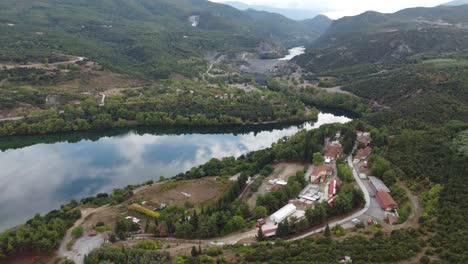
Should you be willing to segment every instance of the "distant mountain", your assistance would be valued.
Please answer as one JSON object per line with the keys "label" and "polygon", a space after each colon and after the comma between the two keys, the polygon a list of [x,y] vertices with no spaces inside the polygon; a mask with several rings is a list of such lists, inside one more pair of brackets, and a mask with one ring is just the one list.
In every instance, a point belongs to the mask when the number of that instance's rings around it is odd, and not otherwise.
{"label": "distant mountain", "polygon": [[263,30],[266,35],[267,32],[276,36],[280,36],[284,39],[283,43],[287,46],[302,45],[307,42],[311,43],[327,30],[332,22],[328,17],[320,15],[314,18],[301,21],[294,21],[280,14],[272,13],[265,11],[259,11],[252,9],[248,9],[243,12],[249,16],[255,21],[255,25]]}
{"label": "distant mountain", "polygon": [[189,75],[193,74],[193,64],[200,64],[198,59],[203,57],[210,51],[233,52],[244,50],[255,51],[260,47],[274,47],[279,44],[287,45],[299,43],[303,45],[317,38],[322,30],[304,26],[302,23],[271,13],[244,12],[226,5],[203,0],[110,0],[103,1],[86,0],[2,0],[0,4],[0,42],[3,50],[19,53],[33,51],[51,51],[87,57],[117,71],[135,74],[141,74],[153,78],[163,78],[174,72]]}
{"label": "distant mountain", "polygon": [[295,59],[302,66],[314,71],[320,71],[356,65],[371,63],[394,62],[419,53],[428,52],[438,53],[468,50],[468,5],[456,7],[442,6],[431,8],[410,8],[391,14],[383,14],[375,12],[366,12],[357,16],[345,17],[334,22],[324,34],[310,46],[307,53]]}
{"label": "distant mountain", "polygon": [[306,26],[306,27],[322,34],[328,30],[331,25],[333,21],[334,20],[332,20],[326,16],[322,15],[319,15],[311,19],[308,19],[301,21],[302,24]]}
{"label": "distant mountain", "polygon": [[272,13],[277,13],[294,20],[302,20],[309,19],[313,18],[322,12],[319,10],[314,10],[292,9],[287,9],[271,7],[267,6],[255,5],[251,5],[239,2],[231,1],[223,2],[223,3],[231,6],[241,10],[253,9],[259,11],[266,11]]}
{"label": "distant mountain", "polygon": [[451,6],[455,6],[464,5],[468,4],[468,0],[456,0],[449,2],[442,5]]}

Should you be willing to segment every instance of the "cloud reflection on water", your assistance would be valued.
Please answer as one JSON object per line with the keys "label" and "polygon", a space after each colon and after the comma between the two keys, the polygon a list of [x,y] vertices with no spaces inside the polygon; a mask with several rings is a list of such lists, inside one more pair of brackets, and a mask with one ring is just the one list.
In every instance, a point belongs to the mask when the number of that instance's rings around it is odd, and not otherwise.
{"label": "cloud reflection on water", "polygon": [[172,176],[204,163],[214,157],[238,156],[248,152],[268,147],[280,138],[293,135],[302,129],[313,129],[328,123],[347,123],[350,119],[329,114],[319,114],[319,120],[314,124],[307,124],[303,127],[292,126],[285,129],[238,135],[230,134],[208,134],[164,135],[160,136],[148,134],[138,135],[132,132],[119,136],[102,138],[96,141],[83,140],[77,143],[38,144],[20,149],[6,151],[0,154],[0,214],[0,229],[15,225],[27,219],[37,212],[47,212],[74,198],[78,199],[101,192],[108,192],[115,188],[159,178],[159,176]]}

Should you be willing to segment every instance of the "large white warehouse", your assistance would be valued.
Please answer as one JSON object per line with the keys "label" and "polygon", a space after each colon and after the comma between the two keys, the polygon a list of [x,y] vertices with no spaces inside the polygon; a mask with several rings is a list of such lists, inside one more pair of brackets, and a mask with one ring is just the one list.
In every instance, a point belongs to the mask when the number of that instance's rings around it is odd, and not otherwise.
{"label": "large white warehouse", "polygon": [[296,209],[296,206],[292,204],[287,204],[287,205],[283,207],[276,212],[270,216],[270,220],[276,223],[280,223],[281,222],[294,213],[295,213]]}

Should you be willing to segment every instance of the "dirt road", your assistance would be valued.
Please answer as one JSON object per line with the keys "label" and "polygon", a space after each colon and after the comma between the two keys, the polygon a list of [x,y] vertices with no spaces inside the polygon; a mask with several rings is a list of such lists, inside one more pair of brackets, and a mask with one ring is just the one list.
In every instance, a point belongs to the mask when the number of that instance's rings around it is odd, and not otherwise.
{"label": "dirt road", "polygon": [[7,69],[18,68],[39,68],[48,69],[54,66],[64,65],[69,64],[73,64],[84,60],[87,58],[81,57],[72,57],[74,58],[68,61],[52,63],[47,64],[41,63],[37,63],[22,65],[1,64],[0,63],[0,67],[6,67]]}
{"label": "dirt road", "polygon": [[71,233],[73,229],[77,227],[82,225],[86,218],[97,211],[107,207],[108,206],[96,208],[89,208],[81,210],[81,218],[77,220],[73,226],[68,230],[64,238],[61,243],[57,253],[60,257],[67,258],[74,261],[77,264],[81,264],[84,260],[84,256],[86,255],[94,249],[99,248],[104,241],[105,234],[99,234],[94,237],[89,237],[85,235],[77,240],[71,251],[67,250],[67,245],[72,239]]}

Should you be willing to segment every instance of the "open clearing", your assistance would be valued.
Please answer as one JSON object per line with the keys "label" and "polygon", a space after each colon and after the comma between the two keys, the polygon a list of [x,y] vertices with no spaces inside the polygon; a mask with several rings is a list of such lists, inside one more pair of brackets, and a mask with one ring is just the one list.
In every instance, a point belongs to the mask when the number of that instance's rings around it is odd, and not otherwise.
{"label": "open clearing", "polygon": [[247,203],[251,209],[255,207],[257,198],[259,195],[267,193],[267,188],[272,186],[267,181],[274,179],[278,179],[288,181],[289,177],[295,175],[299,171],[303,170],[305,165],[304,163],[288,162],[282,162],[274,165],[274,170],[269,176],[265,178],[262,184],[259,188],[257,192],[254,193],[248,198]]}
{"label": "open clearing", "polygon": [[146,202],[144,206],[150,208],[157,207],[162,204],[175,205],[182,205],[187,202],[194,204],[201,204],[217,200],[228,188],[232,183],[228,180],[222,180],[218,177],[210,177],[206,178],[192,180],[174,181],[169,181],[162,183],[157,183],[150,186],[145,186],[136,190],[133,198],[138,198],[140,197]]}

